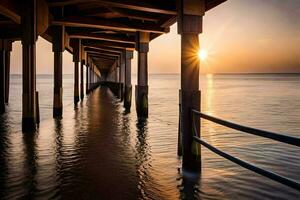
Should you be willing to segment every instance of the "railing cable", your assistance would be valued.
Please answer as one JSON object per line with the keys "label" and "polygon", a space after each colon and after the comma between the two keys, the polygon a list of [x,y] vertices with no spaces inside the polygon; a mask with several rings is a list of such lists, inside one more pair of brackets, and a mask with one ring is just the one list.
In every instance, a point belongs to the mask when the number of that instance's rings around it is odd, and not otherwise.
{"label": "railing cable", "polygon": [[296,181],[286,177],[282,176],[271,171],[265,170],[226,153],[223,151],[209,144],[197,136],[194,114],[198,115],[199,117],[207,120],[224,126],[230,128],[255,135],[281,142],[300,147],[300,139],[295,137],[288,136],[261,130],[249,127],[244,126],[230,122],[214,117],[207,115],[195,110],[192,110],[193,137],[194,141],[202,145],[211,151],[224,158],[238,165],[256,173],[268,178],[272,180],[300,191],[300,183]]}
{"label": "railing cable", "polygon": [[220,156],[237,164],[240,166],[252,171],[263,176],[273,180],[282,184],[290,187],[300,191],[300,183],[293,180],[279,175],[273,172],[265,170],[256,166],[239,159],[228,154],[216,148],[197,137],[195,136],[194,135],[194,140],[204,146],[208,149]]}
{"label": "railing cable", "polygon": [[207,120],[229,128],[247,133],[259,136],[288,144],[300,147],[300,138],[284,135],[272,132],[262,130],[245,126],[241,125],[231,122],[227,121],[208,115],[195,110],[192,110],[193,113],[201,117],[202,118]]}

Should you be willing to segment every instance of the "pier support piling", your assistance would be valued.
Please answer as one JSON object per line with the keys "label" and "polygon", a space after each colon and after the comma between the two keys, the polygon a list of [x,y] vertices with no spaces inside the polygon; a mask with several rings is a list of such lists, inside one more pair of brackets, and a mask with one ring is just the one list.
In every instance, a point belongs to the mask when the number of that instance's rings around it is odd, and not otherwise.
{"label": "pier support piling", "polygon": [[22,36],[23,67],[22,73],[23,77],[23,83],[22,106],[22,131],[31,131],[36,129],[36,110],[37,106],[36,99],[36,50],[37,30],[37,0],[30,0],[22,2],[22,14],[21,18]]}
{"label": "pier support piling", "polygon": [[200,105],[201,97],[199,89],[199,78],[200,64],[198,56],[199,49],[199,35],[202,31],[202,20],[205,10],[205,6],[203,1],[199,0],[190,1],[182,0],[179,10],[178,27],[179,34],[181,34],[181,79],[180,102],[181,107],[180,109],[181,113],[180,120],[180,128],[181,132],[180,135],[182,143],[183,167],[186,170],[198,171],[201,170],[201,146],[197,143],[193,143],[193,135],[200,137],[200,122],[198,117],[193,118],[191,110],[194,109],[200,111]]}
{"label": "pier support piling", "polygon": [[5,51],[2,47],[0,50],[0,114],[3,114],[5,111]]}
{"label": "pier support piling", "polygon": [[120,97],[120,66],[118,61],[118,64],[115,70],[115,83],[114,90],[115,94],[119,99]]}
{"label": "pier support piling", "polygon": [[10,53],[12,49],[12,43],[10,40],[0,39],[0,114],[5,112],[5,103],[8,103],[9,86],[10,66]]}
{"label": "pier support piling", "polygon": [[77,104],[79,101],[79,63],[78,61],[74,61],[74,104]]}
{"label": "pier support piling", "polygon": [[8,104],[9,100],[10,81],[10,57],[12,49],[12,41],[7,41],[7,47],[5,53],[5,103]]}
{"label": "pier support piling", "polygon": [[76,105],[79,101],[79,63],[81,59],[81,40],[79,39],[74,39],[72,45],[74,53],[73,51],[74,72],[74,104]]}
{"label": "pier support piling", "polygon": [[87,60],[86,67],[86,94],[90,93],[89,92],[89,64]]}
{"label": "pier support piling", "polygon": [[125,70],[126,64],[126,51],[123,51],[120,58],[120,87],[119,85],[120,89],[120,98],[122,102],[124,100],[125,86],[125,74],[126,68]]}
{"label": "pier support piling", "polygon": [[65,31],[63,26],[57,26],[53,29],[55,30],[55,35],[53,43],[54,61],[54,89],[53,110],[53,116],[54,118],[58,118],[62,117],[63,109],[63,98],[62,100],[63,94],[63,88],[62,84],[63,78],[62,80],[63,69],[62,71],[63,60],[64,42],[64,33]]}
{"label": "pier support piling", "polygon": [[138,32],[137,35],[137,40],[136,49],[138,52],[138,78],[137,76],[138,81],[136,86],[135,89],[136,109],[138,117],[145,118],[149,117],[148,116],[148,60],[147,56],[149,49],[150,34],[146,32]]}
{"label": "pier support piling", "polygon": [[81,62],[80,77],[80,97],[82,101],[84,98],[84,66],[85,62],[83,59]]}
{"label": "pier support piling", "polygon": [[124,105],[125,109],[129,111],[131,107],[132,95],[131,75],[131,60],[133,57],[133,51],[127,50],[126,49],[126,54],[125,71],[125,84],[124,101]]}

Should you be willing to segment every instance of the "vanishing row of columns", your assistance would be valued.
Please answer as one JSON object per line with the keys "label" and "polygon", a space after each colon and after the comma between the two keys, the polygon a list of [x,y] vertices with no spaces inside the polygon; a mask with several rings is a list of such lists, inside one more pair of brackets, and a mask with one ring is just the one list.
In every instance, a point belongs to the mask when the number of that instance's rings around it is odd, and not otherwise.
{"label": "vanishing row of columns", "polygon": [[[200,62],[198,58],[198,52],[200,48],[199,39],[199,35],[202,31],[203,17],[205,13],[205,6],[204,1],[184,1],[184,3],[180,4],[178,20],[178,32],[181,36],[181,88],[179,92],[180,118],[178,153],[179,156],[183,156],[183,166],[185,170],[192,170],[192,171],[201,169],[201,146],[197,143],[193,143],[193,135],[200,137],[200,118],[192,118],[192,111],[193,109],[201,111],[201,94],[199,86]],[[149,45],[150,37],[149,33],[143,32],[138,32],[137,37],[136,49],[138,54],[138,63],[137,84],[135,87],[135,91],[136,109],[138,117],[148,117],[148,60],[147,56],[149,49]],[[121,87],[120,91],[122,96],[123,86],[122,88],[123,79],[118,77],[122,77],[122,71],[117,68],[115,74],[115,81],[120,83]],[[125,97],[126,99],[126,90],[131,91],[131,79],[126,75],[125,85],[128,86],[127,90],[125,86]],[[129,73],[130,68],[124,70]],[[126,103],[124,100],[124,106]]]}
{"label": "vanishing row of columns", "polygon": [[[24,6],[24,12],[21,18],[22,30],[22,55],[23,53],[22,63],[22,131],[31,131],[36,129],[36,126],[39,122],[39,116],[38,93],[36,90],[36,45],[37,37],[36,30],[37,26],[33,16],[36,16],[36,11],[33,5],[29,6]],[[64,32],[65,31],[63,26],[57,26],[53,28],[55,37],[53,37],[54,69],[54,85],[53,108],[53,117],[58,118],[62,117],[63,111],[63,53],[65,49]],[[74,103],[76,104],[79,100],[79,62],[81,62],[80,93],[81,100],[84,98],[84,79],[83,68],[86,60],[90,60],[86,62],[86,93],[88,93],[97,86],[100,81],[100,76],[95,71],[95,67],[91,60],[87,59],[82,59],[78,54],[78,49],[74,48],[73,58],[74,62]],[[12,41],[4,39],[0,39],[0,114],[4,113],[6,105],[9,99],[9,88],[10,66],[10,53],[12,49]]]}
{"label": "vanishing row of columns", "polygon": [[[200,134],[200,124],[197,118],[194,124],[191,114],[191,109],[200,110],[200,105],[201,97],[199,89],[199,61],[197,55],[199,48],[199,41],[198,36],[202,31],[202,21],[205,11],[205,2],[201,0],[189,1],[181,0],[178,9],[178,30],[181,35],[181,80],[180,101],[180,125],[179,138],[182,149],[178,154],[183,156],[183,163],[186,168],[198,168],[197,165],[201,164],[200,153],[200,147],[193,147],[193,133]],[[36,41],[38,36],[36,0],[31,0],[23,4],[21,19],[21,34],[23,57],[23,71],[22,76],[23,82],[22,105],[22,129],[25,131],[30,130],[34,130],[38,121],[38,98],[36,90]],[[146,32],[137,32],[137,38],[136,49],[138,53],[138,63],[137,84],[135,87],[136,110],[139,117],[148,117],[148,61],[147,56],[149,49],[150,33]],[[62,96],[63,91],[62,84],[62,64],[63,52],[65,47],[64,34],[64,27],[57,25],[53,39],[54,65],[54,97],[53,116],[58,117],[62,116],[63,103]],[[93,83],[99,80],[99,76],[94,73],[94,64],[88,59],[83,62],[80,55],[80,40],[75,43],[73,58],[75,68],[74,73],[74,102],[76,103],[80,100],[79,91],[79,62],[81,62],[81,72],[83,72],[83,65],[86,64],[87,68],[86,76],[88,80],[86,86],[88,91],[94,87]],[[130,109],[131,101],[131,71],[130,64],[132,56],[132,51],[127,51],[116,70],[115,76],[121,79],[116,78],[116,82],[120,83],[121,99],[124,94],[124,106]],[[11,50],[11,44],[7,46],[7,41],[1,40],[0,49],[0,112],[5,112],[5,104],[8,100],[9,64],[9,53]],[[80,89],[82,98],[84,97],[83,90],[83,73],[81,73],[81,82]],[[125,72],[124,79],[122,77]]]}
{"label": "vanishing row of columns", "polygon": [[[73,45],[74,49],[73,55],[74,69],[74,104],[77,104],[79,101],[84,99],[84,65],[86,65],[86,95],[98,84],[100,80],[100,76],[95,73],[94,64],[87,57],[82,59],[81,54],[81,45],[80,40],[75,40]],[[64,41],[64,35],[65,35],[63,26],[56,26],[54,29],[56,36],[53,41],[54,63],[54,88],[53,117],[62,117],[63,111],[63,87],[62,83],[63,77],[62,78],[63,72],[63,54],[65,46]],[[80,64],[80,78],[79,75],[79,62]]]}
{"label": "vanishing row of columns", "polygon": [[[149,49],[150,34],[146,32],[137,32],[137,39],[136,48],[138,55],[138,63],[137,84],[135,87],[136,110],[138,117],[144,118],[148,118],[148,61],[147,57]],[[131,61],[133,57],[133,50],[126,50],[121,54],[119,62],[117,62],[117,66],[109,73],[112,75],[114,80],[105,80],[111,87],[114,93],[122,100],[124,100],[124,106],[126,110],[130,110],[132,98],[131,70]]]}

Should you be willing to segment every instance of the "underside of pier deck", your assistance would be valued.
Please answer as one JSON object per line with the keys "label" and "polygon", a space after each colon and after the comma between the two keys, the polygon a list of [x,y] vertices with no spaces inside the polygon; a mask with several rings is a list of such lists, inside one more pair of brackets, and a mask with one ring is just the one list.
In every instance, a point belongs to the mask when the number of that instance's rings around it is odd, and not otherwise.
{"label": "underside of pier deck", "polygon": [[[148,61],[149,43],[162,34],[169,32],[170,26],[177,22],[178,26],[178,32],[181,36],[181,58],[180,127],[179,136],[182,146],[183,162],[187,168],[201,164],[200,149],[192,151],[192,127],[190,115],[191,109],[200,110],[201,94],[199,90],[199,60],[197,56],[200,47],[198,35],[202,32],[202,23],[205,12],[227,0],[95,0],[0,0],[0,7],[0,80],[0,113],[5,112],[5,104],[8,100],[9,84],[9,53],[11,49],[11,41],[22,40],[23,55],[23,131],[35,129],[39,114],[38,99],[36,88],[36,42],[39,35],[53,44],[54,60],[54,86],[53,117],[63,117],[62,92],[63,53],[65,49],[73,54],[74,68],[74,105],[84,98],[84,64],[86,68],[86,94],[91,91],[101,82],[109,86],[112,90],[124,103],[125,110],[130,110],[132,94],[131,75],[131,60],[133,56],[133,51],[136,50],[138,63],[137,70],[137,83],[135,90],[136,111],[139,118],[148,118]],[[197,133],[199,128],[199,122],[195,126]]]}

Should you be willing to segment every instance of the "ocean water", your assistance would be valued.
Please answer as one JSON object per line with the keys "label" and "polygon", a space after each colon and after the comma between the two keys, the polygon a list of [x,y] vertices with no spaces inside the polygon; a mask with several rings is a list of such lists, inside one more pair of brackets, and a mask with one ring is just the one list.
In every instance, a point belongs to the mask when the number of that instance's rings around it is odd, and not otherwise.
{"label": "ocean water", "polygon": [[[73,75],[64,75],[64,115],[62,120],[52,120],[53,79],[52,75],[37,75],[37,88],[39,92],[41,123],[35,134],[22,134],[21,129],[21,104],[22,82],[20,75],[11,76],[11,93],[7,113],[0,117],[0,199],[168,199],[300,199],[300,193],[294,190],[246,170],[202,148],[202,171],[199,175],[182,176],[181,161],[177,154],[178,118],[178,90],[180,86],[180,75],[149,75],[149,118],[145,121],[138,120],[135,113],[134,96],[130,114],[125,112],[121,103],[106,87],[98,88],[74,108],[73,101]],[[300,74],[231,74],[201,75],[200,87],[202,91],[202,111],[206,113],[245,125],[294,136],[300,137]],[[231,154],[261,167],[296,180],[300,182],[300,149],[298,148],[225,128],[203,120],[201,126],[201,136],[209,143]]]}

